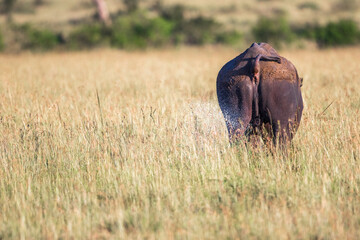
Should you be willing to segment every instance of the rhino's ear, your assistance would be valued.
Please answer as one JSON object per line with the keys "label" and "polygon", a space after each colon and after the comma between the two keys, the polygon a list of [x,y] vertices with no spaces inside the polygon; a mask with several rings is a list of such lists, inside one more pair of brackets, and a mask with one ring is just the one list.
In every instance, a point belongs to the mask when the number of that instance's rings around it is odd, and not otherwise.
{"label": "rhino's ear", "polygon": [[304,86],[303,85],[303,78],[300,78],[300,87]]}

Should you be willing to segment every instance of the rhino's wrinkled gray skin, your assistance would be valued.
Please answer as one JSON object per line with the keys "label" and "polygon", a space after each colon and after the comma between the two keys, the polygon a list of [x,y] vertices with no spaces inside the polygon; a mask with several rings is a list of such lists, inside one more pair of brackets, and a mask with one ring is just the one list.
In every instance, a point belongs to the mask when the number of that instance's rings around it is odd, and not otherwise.
{"label": "rhino's wrinkled gray skin", "polygon": [[276,145],[277,140],[281,144],[289,143],[298,128],[301,119],[303,107],[303,102],[301,92],[301,81],[298,76],[297,71],[291,62],[281,56],[267,43],[254,43],[246,51],[224,65],[218,74],[217,83],[217,92],[219,104],[225,119],[229,134],[231,144],[244,136],[248,137],[253,134],[260,134],[264,136],[265,128]]}

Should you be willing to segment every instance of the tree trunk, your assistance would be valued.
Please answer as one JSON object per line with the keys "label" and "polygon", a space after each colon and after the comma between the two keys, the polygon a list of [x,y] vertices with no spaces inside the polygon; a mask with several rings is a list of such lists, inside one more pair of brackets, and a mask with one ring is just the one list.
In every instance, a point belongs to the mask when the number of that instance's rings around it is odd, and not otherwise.
{"label": "tree trunk", "polygon": [[34,4],[35,6],[39,6],[44,4],[44,0],[34,0]]}
{"label": "tree trunk", "polygon": [[12,13],[16,0],[3,0],[4,9],[6,13],[7,17],[7,19],[6,17],[8,23],[11,23],[12,21]]}
{"label": "tree trunk", "polygon": [[106,2],[105,0],[94,0],[95,4],[96,4],[97,8],[98,15],[101,21],[106,25],[111,25],[111,20],[109,16],[109,13]]}

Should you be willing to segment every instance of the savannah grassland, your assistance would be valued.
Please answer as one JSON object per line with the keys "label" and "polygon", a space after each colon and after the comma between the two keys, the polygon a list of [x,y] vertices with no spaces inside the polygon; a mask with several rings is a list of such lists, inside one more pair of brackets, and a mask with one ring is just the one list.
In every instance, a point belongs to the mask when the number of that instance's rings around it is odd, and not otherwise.
{"label": "savannah grassland", "polygon": [[239,51],[218,47],[186,48],[170,50],[150,50],[146,52],[127,52],[111,50],[97,50],[92,52],[0,55],[0,239],[103,239],[204,239],[357,239],[360,235],[360,87],[359,48],[324,50],[296,50],[280,52],[296,65],[305,82],[302,89],[305,106],[302,123],[288,155],[277,152],[272,154],[263,147],[259,149],[246,148],[242,145],[230,147],[224,121],[217,103],[215,84],[217,72],[225,62],[237,55]]}

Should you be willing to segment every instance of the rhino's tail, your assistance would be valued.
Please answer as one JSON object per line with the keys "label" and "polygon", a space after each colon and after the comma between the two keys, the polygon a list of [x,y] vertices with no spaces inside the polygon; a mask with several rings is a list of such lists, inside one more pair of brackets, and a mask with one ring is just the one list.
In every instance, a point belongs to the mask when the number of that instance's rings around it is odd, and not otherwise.
{"label": "rhino's tail", "polygon": [[254,127],[259,127],[261,123],[260,124],[259,107],[259,102],[258,89],[260,77],[260,72],[261,68],[260,65],[260,61],[272,61],[276,62],[280,64],[281,62],[281,58],[276,56],[265,56],[261,54],[259,54],[255,59],[255,61],[253,65],[253,77],[252,81],[253,85],[253,102],[255,113],[255,118],[253,119],[253,123]]}

